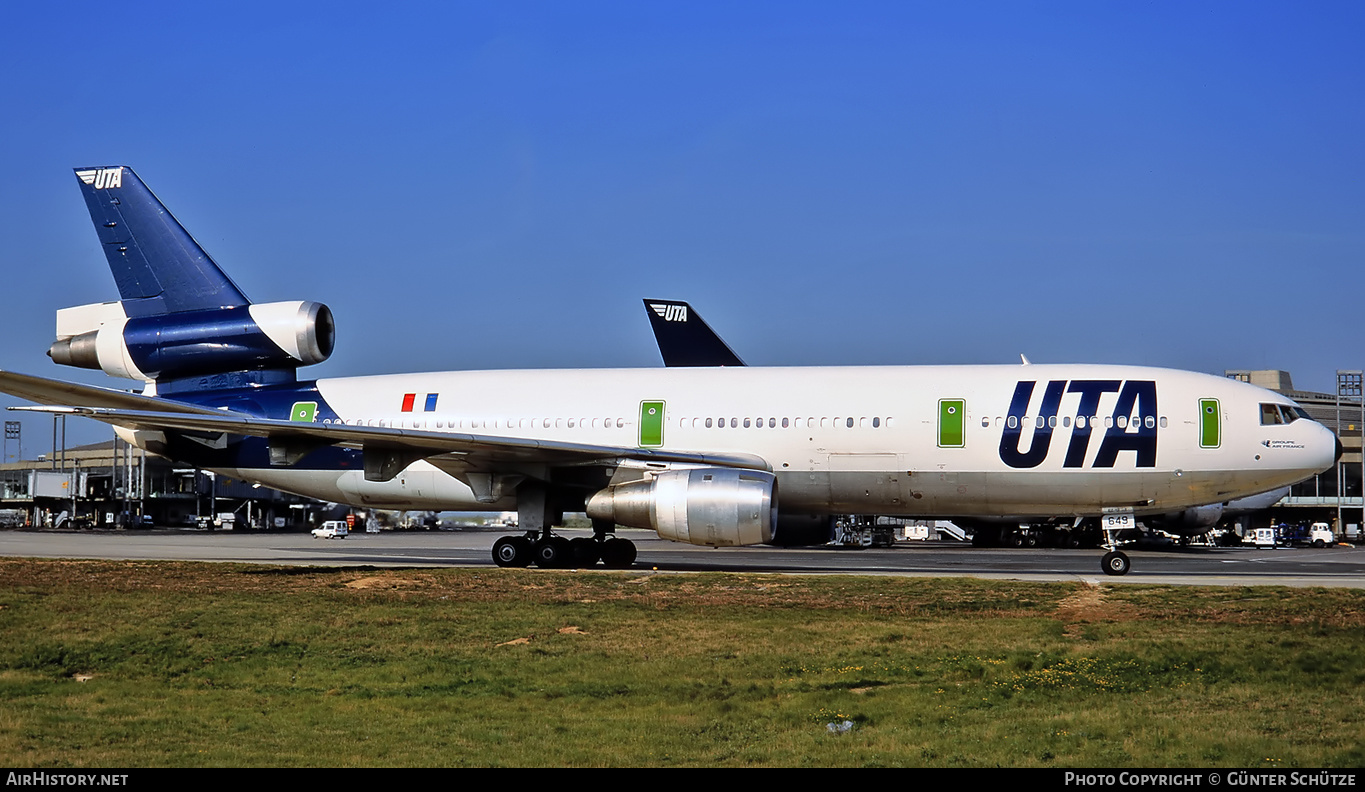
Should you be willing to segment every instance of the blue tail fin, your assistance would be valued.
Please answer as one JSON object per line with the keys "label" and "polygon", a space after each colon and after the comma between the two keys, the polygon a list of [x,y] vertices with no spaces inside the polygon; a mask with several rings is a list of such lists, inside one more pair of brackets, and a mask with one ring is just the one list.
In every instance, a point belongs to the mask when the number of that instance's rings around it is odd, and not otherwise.
{"label": "blue tail fin", "polygon": [[250,301],[127,165],[74,169],[128,316],[146,316],[205,309],[250,305]]}

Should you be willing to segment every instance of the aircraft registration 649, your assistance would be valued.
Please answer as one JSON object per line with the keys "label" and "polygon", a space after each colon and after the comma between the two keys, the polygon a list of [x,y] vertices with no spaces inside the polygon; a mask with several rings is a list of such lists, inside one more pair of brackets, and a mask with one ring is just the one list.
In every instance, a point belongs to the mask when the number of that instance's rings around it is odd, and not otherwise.
{"label": "aircraft registration 649", "polygon": [[[174,460],[317,498],[363,507],[517,511],[524,534],[498,539],[493,556],[500,565],[632,564],[635,546],[613,534],[617,525],[652,529],[664,538],[711,546],[823,543],[835,515],[856,514],[1014,521],[1098,520],[1105,515],[1163,515],[1261,493],[1301,481],[1330,466],[1340,449],[1335,436],[1283,395],[1221,377],[1175,370],[1107,365],[1072,365],[511,370],[428,373],[299,381],[295,369],[330,356],[334,335],[330,311],[315,302],[252,304],[129,168],[114,166],[76,170],[122,300],[60,311],[53,360],[146,382],[142,395],[0,372],[0,390],[49,406],[34,409],[75,413],[111,423],[130,442]],[[552,530],[566,512],[583,511],[593,520],[595,538],[566,541]],[[1121,575],[1130,564],[1111,538],[1101,567]]]}

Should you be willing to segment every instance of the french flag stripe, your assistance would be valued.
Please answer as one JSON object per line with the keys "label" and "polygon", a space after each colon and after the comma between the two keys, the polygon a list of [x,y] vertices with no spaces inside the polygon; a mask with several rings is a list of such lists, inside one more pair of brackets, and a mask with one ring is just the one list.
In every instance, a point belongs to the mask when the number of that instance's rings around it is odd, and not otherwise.
{"label": "french flag stripe", "polygon": [[426,412],[432,412],[436,410],[436,406],[439,394],[437,393],[430,393],[426,395],[426,400],[424,410]]}
{"label": "french flag stripe", "polygon": [[412,412],[416,395],[415,393],[409,393],[404,395],[401,411],[404,412]]}

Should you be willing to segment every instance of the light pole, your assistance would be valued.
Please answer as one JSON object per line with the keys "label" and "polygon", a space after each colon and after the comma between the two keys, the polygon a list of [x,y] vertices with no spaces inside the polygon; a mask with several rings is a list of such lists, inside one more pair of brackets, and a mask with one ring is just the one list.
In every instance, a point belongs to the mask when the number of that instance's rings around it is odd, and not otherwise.
{"label": "light pole", "polygon": [[70,487],[72,496],[72,505],[71,522],[74,529],[76,524],[77,506],[77,499],[79,483],[79,469],[80,467],[79,460],[73,458],[73,467],[71,477]]}

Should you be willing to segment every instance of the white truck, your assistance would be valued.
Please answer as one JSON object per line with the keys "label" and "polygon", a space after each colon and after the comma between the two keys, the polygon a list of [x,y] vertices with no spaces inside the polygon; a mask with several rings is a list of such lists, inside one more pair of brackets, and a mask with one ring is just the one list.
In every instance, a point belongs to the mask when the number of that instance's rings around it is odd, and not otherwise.
{"label": "white truck", "polygon": [[1313,547],[1320,548],[1336,544],[1336,538],[1332,532],[1329,525],[1324,522],[1315,522],[1310,527],[1310,533],[1309,540]]}

